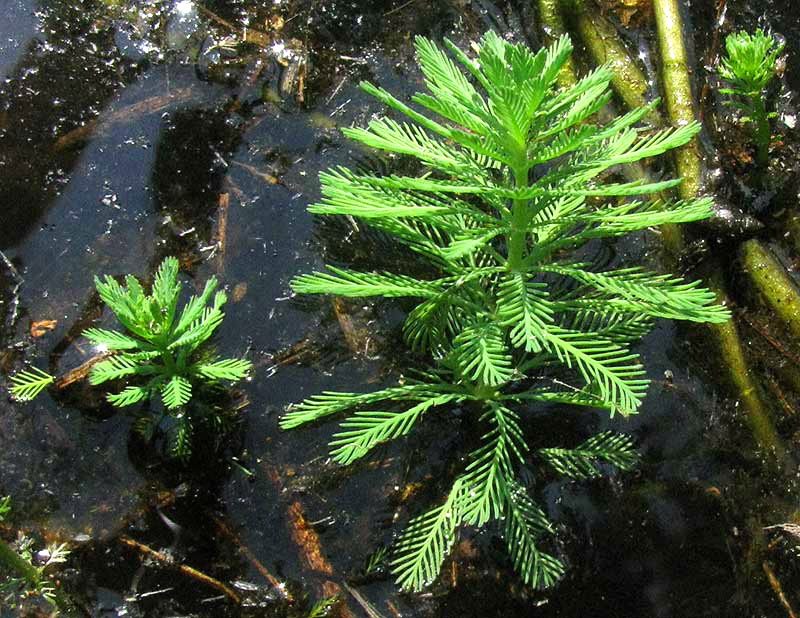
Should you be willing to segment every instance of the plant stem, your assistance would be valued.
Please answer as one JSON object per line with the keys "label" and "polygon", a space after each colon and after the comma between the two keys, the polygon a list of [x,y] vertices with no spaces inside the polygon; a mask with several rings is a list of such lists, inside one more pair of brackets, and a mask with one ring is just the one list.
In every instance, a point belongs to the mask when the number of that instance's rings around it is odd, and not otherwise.
{"label": "plant stem", "polygon": [[[653,0],[662,70],[662,80],[668,114],[671,123],[680,126],[688,124],[696,119],[689,77],[687,57],[683,41],[683,27],[677,0]],[[679,149],[674,150],[678,175],[684,180],[679,187],[680,196],[684,199],[694,198],[701,192],[702,176],[702,162],[698,147],[697,137]]]}
{"label": "plant stem", "polygon": [[[567,33],[561,13],[559,5],[559,0],[538,0],[539,12],[539,16],[545,44],[550,45],[554,43],[558,38]],[[574,85],[578,81],[577,72],[572,55],[561,69],[558,75],[557,80],[559,87],[564,88],[568,88]]]}
{"label": "plant stem", "polygon": [[[738,399],[743,405],[747,413],[747,419],[756,443],[764,449],[773,453],[779,462],[785,459],[786,451],[776,430],[771,416],[763,402],[760,387],[753,377],[742,347],[737,329],[733,320],[713,326],[713,336],[722,359],[724,359],[729,381],[736,391]],[[708,281],[709,287],[717,292],[719,301],[726,300],[721,294],[722,284],[717,274]]]}
{"label": "plant stem", "polygon": [[756,157],[756,162],[759,169],[763,171],[767,167],[769,150],[771,135],[766,107],[764,102],[763,93],[758,93],[752,99],[754,107],[753,120],[755,127],[755,140],[757,148]]}
{"label": "plant stem", "polygon": [[[507,265],[510,271],[519,272],[523,265],[524,251],[527,239],[526,227],[527,221],[527,210],[529,199],[514,199],[512,208],[511,221],[511,229],[508,239],[508,258]],[[528,186],[528,167],[523,163],[512,168],[513,170],[516,188],[523,188]]]}
{"label": "plant stem", "polygon": [[163,361],[168,374],[170,375],[174,375],[178,373],[175,361],[172,352],[168,350],[164,350],[161,354],[162,361]]}
{"label": "plant stem", "polygon": [[[633,109],[646,103],[645,96],[648,89],[647,79],[629,53],[627,48],[616,30],[610,22],[601,16],[588,10],[586,6],[586,0],[570,0],[579,34],[596,65],[610,62],[615,77],[612,81],[615,91],[629,109]],[[663,243],[671,255],[678,255],[686,245],[679,225],[673,224],[665,224],[659,227]],[[624,174],[632,180],[648,179],[648,174],[641,162],[636,162],[625,166]],[[647,116],[648,121],[655,127],[664,126],[664,118],[654,109]],[[654,197],[666,199],[659,195]]]}
{"label": "plant stem", "polygon": [[745,270],[756,287],[770,307],[796,338],[800,338],[800,296],[794,283],[786,273],[784,268],[775,258],[769,250],[756,240],[749,240],[741,245],[740,254],[743,261]]}
{"label": "plant stem", "polygon": [[36,586],[40,579],[39,573],[30,563],[25,560],[14,551],[4,542],[0,540],[0,564],[4,565],[10,570],[22,577],[32,586]]}

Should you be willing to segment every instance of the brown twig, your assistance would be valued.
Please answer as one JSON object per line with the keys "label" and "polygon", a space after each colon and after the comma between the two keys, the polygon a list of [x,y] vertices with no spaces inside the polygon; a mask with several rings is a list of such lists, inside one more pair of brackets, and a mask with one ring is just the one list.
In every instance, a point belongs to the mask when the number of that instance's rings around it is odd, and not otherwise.
{"label": "brown twig", "polygon": [[362,608],[368,616],[370,618],[384,618],[366,598],[357,590],[350,586],[345,581],[344,587]]}
{"label": "brown twig", "polygon": [[[298,500],[294,500],[289,507],[288,515],[292,539],[301,551],[301,558],[307,569],[327,575],[333,576],[334,571],[332,566],[323,554],[322,548],[319,536],[305,518],[303,506]],[[282,491],[284,487],[283,481],[276,468],[272,465],[265,463],[263,465],[267,476],[278,491]],[[327,597],[337,595],[343,598],[341,587],[335,582],[329,579],[322,584],[323,595]],[[339,618],[352,618],[353,615],[345,601],[339,607]]]}
{"label": "brown twig", "polygon": [[769,581],[770,585],[781,603],[786,610],[789,617],[792,618],[797,618],[797,616],[783,591],[781,584],[768,562],[764,561],[762,564],[763,569]]}
{"label": "brown twig", "polygon": [[242,31],[242,40],[249,43],[253,43],[265,48],[270,46],[272,42],[271,37],[265,32],[249,27],[240,27],[220,17],[213,12],[201,5],[198,5],[198,9],[208,18],[232,32]]}
{"label": "brown twig", "polygon": [[86,140],[94,134],[99,133],[114,124],[121,123],[130,123],[134,116],[151,114],[159,112],[176,102],[189,100],[193,96],[195,91],[190,88],[174,89],[168,95],[159,95],[151,97],[120,109],[100,118],[88,121],[82,126],[72,130],[59,137],[53,145],[54,151],[61,151]]}
{"label": "brown twig", "polygon": [[225,262],[227,243],[227,226],[230,197],[229,193],[225,192],[220,194],[218,200],[217,246],[216,265],[217,274],[222,274],[225,269]]}
{"label": "brown twig", "polygon": [[239,161],[232,160],[231,163],[245,170],[255,177],[260,179],[272,185],[281,184],[281,182],[279,178],[271,174],[264,172],[253,166]]}
{"label": "brown twig", "polygon": [[788,360],[800,366],[800,357],[786,349],[777,339],[767,332],[766,327],[760,322],[755,320],[744,311],[739,311],[736,316],[741,318],[768,343],[777,351]]}
{"label": "brown twig", "polygon": [[281,582],[271,574],[248,547],[244,545],[236,533],[229,528],[221,519],[214,516],[212,518],[217,526],[219,531],[231,540],[237,547],[239,553],[245,557],[278,593],[289,603],[293,603],[294,600],[291,594]]}
{"label": "brown twig", "polygon": [[241,603],[241,599],[234,591],[223,583],[193,568],[186,565],[177,565],[166,555],[153,549],[146,545],[124,535],[119,537],[120,542],[138,551],[142,554],[152,558],[164,565],[175,569],[186,575],[211,587],[223,593],[239,606]]}
{"label": "brown twig", "polygon": [[57,388],[62,389],[76,382],[84,379],[95,365],[113,354],[110,352],[103,352],[88,359],[80,365],[58,378],[55,383]]}

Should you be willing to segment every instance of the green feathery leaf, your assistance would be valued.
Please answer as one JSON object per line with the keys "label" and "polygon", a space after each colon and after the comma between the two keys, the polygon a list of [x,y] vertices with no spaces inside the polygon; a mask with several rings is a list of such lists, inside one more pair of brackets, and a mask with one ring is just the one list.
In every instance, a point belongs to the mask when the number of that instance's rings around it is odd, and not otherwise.
{"label": "green feathery leaf", "polygon": [[504,506],[509,490],[509,484],[513,480],[515,463],[523,462],[523,454],[527,448],[519,423],[519,417],[510,409],[491,401],[481,420],[489,420],[492,429],[483,437],[484,445],[471,454],[472,461],[467,467],[462,481],[470,499],[462,507],[463,522],[480,527],[492,519],[499,519],[503,516]]}
{"label": "green feathery leaf", "polygon": [[402,535],[395,549],[395,556],[391,562],[392,570],[396,576],[398,585],[403,589],[418,590],[430,583],[438,576],[444,558],[449,551],[455,539],[455,532],[460,521],[460,505],[464,497],[464,489],[461,480],[456,480],[445,503],[411,520]]}
{"label": "green feathery leaf", "polygon": [[290,429],[306,423],[312,422],[324,417],[346,411],[361,406],[374,404],[383,401],[424,401],[441,393],[434,386],[425,384],[408,384],[364,394],[358,394],[343,392],[325,392],[307,399],[300,404],[293,406],[288,413],[283,416],[280,423],[283,429]]}
{"label": "green feathery leaf", "polygon": [[544,336],[549,348],[556,357],[569,368],[576,367],[591,388],[596,387],[603,401],[625,416],[636,413],[650,381],[643,378],[645,372],[639,361],[638,355],[630,353],[627,349],[607,340],[590,338],[579,332],[572,332],[557,328],[552,328]]}
{"label": "green feathery leaf", "polygon": [[55,377],[40,369],[32,366],[30,369],[23,370],[10,377],[12,384],[11,392],[13,397],[19,401],[29,401],[36,397],[41,391],[54,382]]}
{"label": "green feathery leaf", "polygon": [[552,528],[544,513],[531,499],[523,487],[510,481],[505,506],[506,528],[505,532],[507,549],[516,569],[521,575],[526,584],[534,588],[547,588],[553,586],[564,573],[565,567],[558,559],[540,550],[536,544],[544,533],[552,533]]}
{"label": "green feathery leaf", "polygon": [[[360,173],[340,168],[321,174],[322,199],[308,210],[321,216],[346,216],[393,239],[428,265],[403,274],[400,266],[377,273],[330,267],[326,272],[301,275],[291,282],[295,292],[360,297],[403,297],[408,313],[402,330],[407,344],[436,368],[420,381],[366,394],[323,393],[290,408],[280,423],[286,429],[350,411],[330,444],[334,459],[348,465],[378,444],[407,434],[434,407],[461,405],[466,415],[483,410],[473,422],[484,426],[483,439],[454,483],[445,503],[412,520],[399,541],[393,569],[402,588],[418,590],[435,578],[461,524],[481,526],[502,520],[509,554],[527,585],[549,587],[561,577],[565,565],[540,549],[543,535],[553,533],[543,512],[516,479],[528,456],[519,409],[557,404],[576,405],[627,415],[637,412],[649,384],[637,355],[628,350],[652,325],[655,316],[718,323],[730,316],[706,289],[674,277],[625,268],[600,273],[567,255],[591,241],[664,224],[699,220],[712,214],[710,198],[671,203],[643,198],[677,186],[679,179],[602,182],[610,169],[659,155],[689,141],[701,129],[697,123],[654,131],[643,131],[638,124],[658,105],[657,101],[600,125],[597,112],[610,98],[611,67],[600,67],[569,88],[558,88],[557,77],[573,49],[566,35],[537,53],[488,31],[480,41],[475,59],[446,40],[444,50],[420,36],[414,41],[427,92],[414,95],[408,104],[376,85],[360,86],[403,119],[376,118],[365,128],[344,129],[345,135],[368,147],[417,160],[423,169],[396,168],[385,173]],[[541,451],[565,471],[589,476],[599,460],[624,466],[634,463],[631,444],[603,435],[574,449]]]}
{"label": "green feathery leaf", "polygon": [[131,385],[122,390],[120,393],[107,395],[107,400],[113,405],[120,407],[128,406],[150,397],[152,389],[150,385],[144,387]]}
{"label": "green feathery leaf", "polygon": [[147,365],[140,365],[138,360],[127,354],[118,354],[100,362],[93,366],[89,375],[90,384],[97,385],[107,381],[116,379],[132,375],[151,375],[158,372],[157,368]]}
{"label": "green feathery leaf", "polygon": [[191,368],[191,372],[212,380],[229,380],[234,381],[244,379],[253,366],[251,362],[243,359],[225,359],[212,362],[198,363]]}
{"label": "green feathery leaf", "polygon": [[174,375],[161,387],[162,399],[164,404],[167,409],[173,409],[185,404],[190,400],[192,391],[191,383],[186,379],[178,375]]}
{"label": "green feathery leaf", "polygon": [[91,328],[83,331],[83,335],[95,344],[100,346],[104,346],[108,351],[138,349],[144,345],[142,341],[119,332],[102,329]]}
{"label": "green feathery leaf", "polygon": [[505,344],[503,331],[496,323],[482,321],[468,326],[453,339],[453,354],[460,369],[470,380],[492,386],[498,386],[509,381],[514,373],[513,360],[510,353]]}
{"label": "green feathery leaf", "polygon": [[463,400],[463,396],[456,394],[445,394],[427,399],[403,411],[396,412],[384,411],[357,411],[340,425],[343,431],[336,433],[330,443],[332,457],[338,462],[346,465],[367,454],[375,445],[407,434],[422,415],[432,408]]}
{"label": "green feathery leaf", "polygon": [[573,479],[586,479],[598,477],[602,474],[596,463],[599,459],[612,464],[623,470],[629,469],[639,460],[639,456],[630,437],[626,435],[609,432],[603,432],[593,436],[574,449],[554,448],[538,449],[537,454],[553,467],[558,472]]}
{"label": "green feathery leaf", "polygon": [[411,277],[389,274],[362,273],[326,266],[333,274],[317,273],[296,277],[292,282],[292,289],[298,293],[326,293],[344,296],[364,297],[375,296],[395,297],[412,296],[427,298],[438,294],[443,290],[438,282],[418,280]]}
{"label": "green feathery leaf", "polygon": [[553,312],[548,296],[546,284],[529,281],[524,273],[513,273],[500,282],[497,303],[497,314],[503,326],[509,328],[509,336],[513,346],[524,348],[527,352],[538,353],[544,349],[547,326],[553,323]]}

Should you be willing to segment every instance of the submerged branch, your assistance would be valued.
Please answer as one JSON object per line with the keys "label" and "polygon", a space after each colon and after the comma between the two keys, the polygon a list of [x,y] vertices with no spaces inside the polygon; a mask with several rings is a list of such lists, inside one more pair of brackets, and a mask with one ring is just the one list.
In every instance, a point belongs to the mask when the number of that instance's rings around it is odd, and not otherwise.
{"label": "submerged branch", "polygon": [[[539,15],[540,25],[543,32],[545,45],[551,45],[559,38],[567,33],[563,18],[561,13],[559,0],[538,0]],[[564,88],[568,88],[574,85],[578,80],[578,75],[573,58],[571,56],[561,69],[558,75],[557,80],[559,87]]]}
{"label": "submerged branch", "polygon": [[783,267],[763,244],[756,240],[750,240],[742,244],[740,251],[740,256],[746,273],[768,305],[786,326],[794,336],[800,338],[800,296],[795,285]]}
{"label": "submerged branch", "polygon": [[[761,447],[774,453],[780,461],[785,457],[786,451],[775,428],[770,414],[763,401],[760,388],[747,361],[734,320],[710,326],[714,342],[727,370],[728,381],[735,390],[739,401],[743,404],[751,430],[756,441]],[[709,288],[715,290],[721,303],[724,299],[720,277],[716,275],[707,281]]]}
{"label": "submerged branch", "polygon": [[[696,117],[689,78],[689,71],[684,43],[682,21],[677,0],[653,0],[661,65],[661,75],[667,110],[670,122],[679,127],[695,121]],[[703,167],[696,136],[689,143],[674,151],[678,175],[684,179],[678,190],[682,199],[693,198],[701,192]]]}
{"label": "submerged branch", "polygon": [[[614,90],[628,108],[632,109],[644,106],[647,102],[648,82],[646,77],[629,53],[625,44],[613,24],[607,19],[596,11],[592,11],[585,0],[571,0],[569,4],[574,17],[577,30],[596,65],[609,65],[614,75],[611,81]],[[653,110],[647,116],[648,121],[655,126],[663,125],[663,121],[657,111]]]}
{"label": "submerged branch", "polygon": [[176,569],[182,573],[221,592],[237,605],[241,605],[241,598],[228,586],[216,579],[186,565],[180,564],[176,565],[173,559],[160,552],[153,549],[146,545],[124,535],[119,537],[121,543],[138,551],[143,555],[154,559],[158,562],[167,567]]}

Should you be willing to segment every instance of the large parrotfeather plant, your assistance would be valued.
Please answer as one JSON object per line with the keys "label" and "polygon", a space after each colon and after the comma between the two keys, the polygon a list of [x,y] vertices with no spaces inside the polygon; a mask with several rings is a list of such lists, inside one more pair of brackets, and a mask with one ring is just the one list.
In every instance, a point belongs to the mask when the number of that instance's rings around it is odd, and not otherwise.
{"label": "large parrotfeather plant", "polygon": [[524,416],[534,403],[586,406],[625,416],[636,413],[649,384],[638,356],[630,350],[658,317],[720,323],[730,316],[710,291],[681,279],[636,268],[601,271],[569,258],[570,251],[594,239],[614,237],[659,224],[696,221],[711,215],[709,198],[668,203],[644,198],[678,185],[678,180],[603,183],[598,178],[611,168],[655,156],[685,143],[700,130],[697,124],[651,132],[636,127],[656,102],[598,126],[595,114],[609,101],[610,68],[602,66],[568,89],[558,89],[555,78],[573,49],[567,36],[535,54],[490,32],[483,37],[475,60],[445,40],[450,55],[425,38],[416,38],[417,56],[430,94],[414,95],[415,109],[375,85],[363,83],[363,89],[409,120],[403,123],[387,117],[371,121],[367,129],[345,129],[344,134],[368,147],[418,159],[424,169],[418,176],[365,174],[338,167],[321,175],[323,199],[308,209],[314,214],[355,216],[428,260],[437,274],[427,279],[389,272],[361,272],[329,266],[326,272],[301,275],[292,282],[295,292],[360,297],[408,297],[419,301],[406,318],[403,331],[410,347],[430,357],[431,369],[394,387],[366,394],[325,392],[291,408],[281,421],[286,429],[343,412],[350,412],[331,442],[333,458],[345,465],[365,455],[378,444],[407,434],[426,412],[471,407],[487,429],[481,444],[454,482],[444,502],[412,520],[399,541],[392,564],[400,586],[417,590],[435,578],[460,526],[500,521],[511,559],[527,585],[549,587],[563,574],[563,563],[540,549],[542,537],[553,531],[546,515],[517,479],[517,470],[533,456],[549,464],[559,473],[579,479],[600,475],[599,462],[629,468],[637,458],[630,437],[601,432],[575,448],[530,450],[523,435]]}

